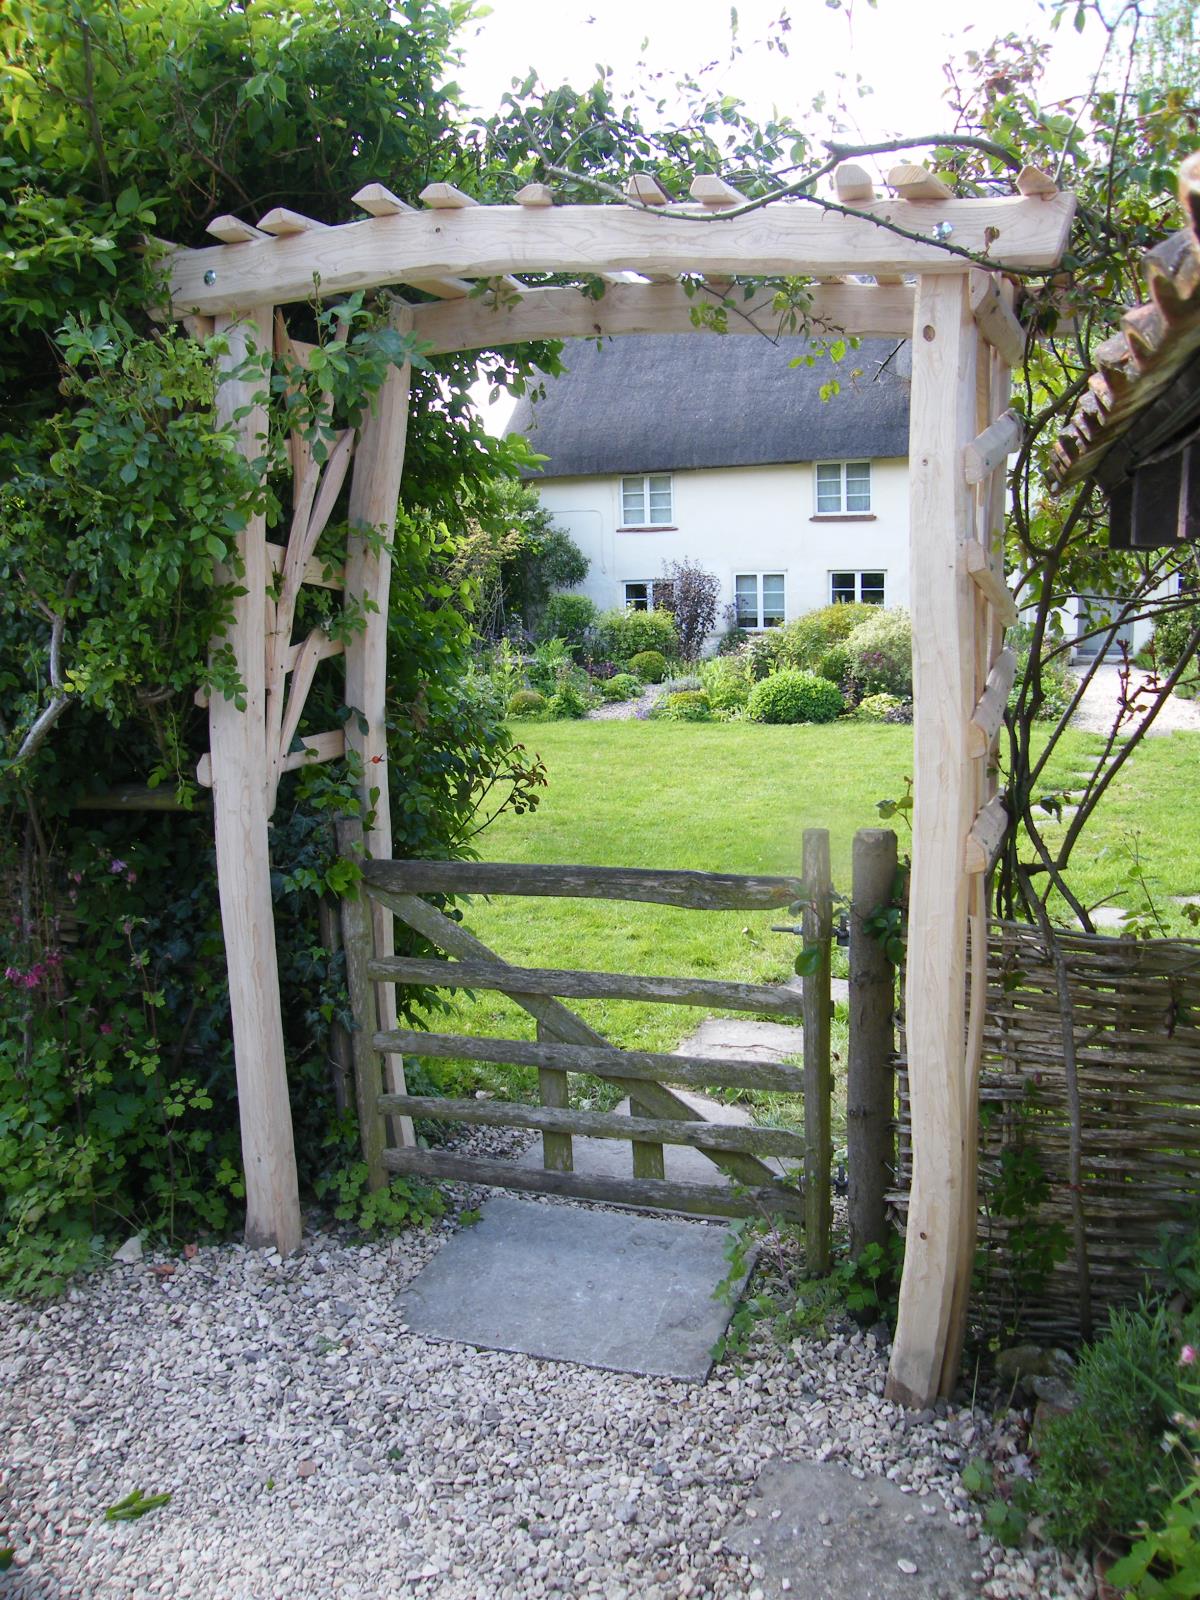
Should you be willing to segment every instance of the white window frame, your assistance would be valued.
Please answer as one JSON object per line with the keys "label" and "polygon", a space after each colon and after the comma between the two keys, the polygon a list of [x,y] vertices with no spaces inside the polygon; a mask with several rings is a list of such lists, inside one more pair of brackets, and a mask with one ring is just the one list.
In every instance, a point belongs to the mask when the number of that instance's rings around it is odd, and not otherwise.
{"label": "white window frame", "polygon": [[[733,585],[734,597],[735,625],[749,632],[762,632],[785,623],[787,616],[787,573],[782,571],[768,571],[748,572],[734,572]],[[783,585],[782,614],[779,619],[768,624],[764,621],[763,582],[767,578],[779,578]],[[752,624],[742,621],[738,601],[738,585],[740,580],[754,578],[756,589],[756,622]]]}
{"label": "white window frame", "polygon": [[[843,603],[871,604],[885,607],[887,603],[888,573],[887,569],[874,568],[855,570],[841,568],[828,570],[828,591],[830,604]],[[865,576],[881,577],[883,593],[880,599],[863,600],[863,580]],[[834,578],[849,576],[854,580],[854,595],[834,594]]]}
{"label": "white window frame", "polygon": [[651,579],[644,580],[621,580],[621,585],[624,610],[641,610],[642,608],[632,603],[628,594],[629,587],[634,585],[643,586],[646,590],[646,604],[644,609],[649,613],[655,610],[654,596],[655,580]]}
{"label": "white window frame", "polygon": [[[873,517],[873,482],[872,463],[870,459],[814,462],[813,479],[813,516],[818,517]],[[850,492],[848,481],[848,470],[852,468],[866,467],[867,505],[849,508],[848,503]],[[838,473],[838,496],[836,506],[821,503],[821,472],[830,468],[836,468]]]}
{"label": "white window frame", "polygon": [[[618,529],[627,530],[650,531],[675,527],[673,473],[648,473],[621,476],[617,489],[619,506]],[[669,500],[665,520],[655,520],[651,484],[656,480],[666,482]],[[626,485],[640,485],[641,505],[641,518],[631,521],[626,519]]]}

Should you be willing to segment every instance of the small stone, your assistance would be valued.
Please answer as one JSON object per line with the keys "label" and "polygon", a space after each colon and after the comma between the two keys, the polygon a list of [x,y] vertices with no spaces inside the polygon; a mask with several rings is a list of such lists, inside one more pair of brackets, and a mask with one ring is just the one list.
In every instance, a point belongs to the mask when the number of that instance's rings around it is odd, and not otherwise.
{"label": "small stone", "polygon": [[114,1253],[113,1260],[125,1264],[135,1264],[143,1260],[143,1252],[142,1237],[139,1233],[128,1238]]}
{"label": "small stone", "polygon": [[907,1576],[914,1576],[918,1573],[918,1568],[915,1562],[907,1558],[899,1558],[897,1562],[897,1566],[900,1572]]}
{"label": "small stone", "polygon": [[302,1479],[306,1479],[314,1475],[317,1471],[317,1466],[314,1460],[305,1458],[299,1462],[297,1468],[297,1473]]}

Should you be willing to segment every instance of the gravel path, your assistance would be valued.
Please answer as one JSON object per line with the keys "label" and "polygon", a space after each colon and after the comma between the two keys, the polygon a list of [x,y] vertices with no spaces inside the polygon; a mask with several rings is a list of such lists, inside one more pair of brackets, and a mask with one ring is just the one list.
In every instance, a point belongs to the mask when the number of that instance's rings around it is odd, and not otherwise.
{"label": "gravel path", "polygon": [[[979,1453],[1007,1457],[1022,1448],[1018,1426],[963,1409],[909,1415],[882,1400],[886,1354],[858,1329],[782,1351],[762,1336],[739,1373],[723,1365],[703,1388],[425,1342],[405,1332],[394,1307],[397,1293],[448,1236],[445,1227],[364,1246],[317,1233],[288,1261],[231,1245],[203,1249],[190,1261],[157,1259],[100,1273],[54,1304],[0,1307],[0,1542],[16,1545],[16,1560],[0,1591],[19,1599],[324,1600],[331,1596],[451,1600],[528,1600],[559,1594],[578,1600],[766,1600],[756,1563],[725,1548],[724,1535],[763,1464],[774,1457],[843,1461],[857,1473],[884,1473],[920,1501],[940,1496],[979,1547],[976,1592],[995,1600],[1081,1600],[1095,1591],[1051,1552],[991,1550],[957,1481],[960,1464]],[[133,1490],[172,1493],[171,1503],[134,1522],[106,1523],[102,1511]]]}
{"label": "gravel path", "polygon": [[[1072,722],[1074,728],[1108,735],[1113,727],[1122,706],[1121,668],[1115,664],[1106,664],[1099,667]],[[1200,702],[1189,701],[1173,694],[1168,699],[1149,730],[1148,736],[1164,735],[1180,731],[1200,731]],[[1129,696],[1133,706],[1133,716],[1123,727],[1123,733],[1131,730],[1153,703],[1148,693],[1137,699],[1137,691],[1148,684],[1149,674],[1132,668],[1129,683]],[[1084,672],[1076,671],[1075,676],[1080,679]]]}
{"label": "gravel path", "polygon": [[638,696],[626,701],[601,704],[587,712],[587,720],[634,720],[640,712],[650,710],[661,693],[660,686],[647,686]]}

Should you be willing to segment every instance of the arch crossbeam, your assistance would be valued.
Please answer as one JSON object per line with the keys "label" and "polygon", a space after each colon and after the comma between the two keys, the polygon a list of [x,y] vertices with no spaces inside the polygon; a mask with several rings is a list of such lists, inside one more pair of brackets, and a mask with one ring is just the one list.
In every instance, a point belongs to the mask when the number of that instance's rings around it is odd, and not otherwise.
{"label": "arch crossbeam", "polygon": [[1074,196],[1059,194],[1043,199],[1020,196],[932,201],[896,199],[868,202],[856,213],[826,211],[801,202],[782,201],[756,211],[727,216],[684,209],[652,210],[611,205],[550,207],[490,206],[403,212],[335,226],[170,253],[168,265],[174,314],[229,314],[251,304],[283,304],[336,294],[437,278],[487,279],[513,273],[597,273],[618,270],[674,276],[691,272],[826,277],[848,272],[873,275],[958,273],[964,271],[963,249],[1009,269],[1035,270],[1054,266],[1062,253],[1074,212]]}

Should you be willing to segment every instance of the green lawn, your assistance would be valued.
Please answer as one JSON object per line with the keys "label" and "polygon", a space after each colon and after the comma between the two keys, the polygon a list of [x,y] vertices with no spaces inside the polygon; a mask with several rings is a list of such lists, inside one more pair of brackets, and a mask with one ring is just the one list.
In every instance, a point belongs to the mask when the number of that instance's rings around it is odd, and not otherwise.
{"label": "green lawn", "polygon": [[[500,818],[477,842],[485,859],[799,874],[803,830],[824,825],[830,830],[835,885],[849,892],[852,837],[858,828],[878,825],[876,802],[899,795],[911,766],[911,728],[844,723],[823,727],[587,721],[523,727],[519,736],[545,759],[551,781],[535,814]],[[618,903],[508,898],[470,904],[465,921],[505,959],[515,963],[669,975],[688,973],[749,981],[778,982],[789,975],[798,940],[769,930],[786,912],[711,913]],[[1195,800],[1200,734],[1150,740],[1115,782],[1085,845],[1078,847],[1073,886],[1089,904],[1117,893],[1120,904],[1142,909],[1127,884],[1134,841],[1148,883],[1161,906],[1169,895],[1200,892],[1200,841]],[[671,1050],[705,1013],[697,1009],[599,1001],[575,1003],[590,1023],[625,1047]],[[532,1036],[532,1019],[501,996],[455,997],[443,1024],[458,1031]],[[1083,734],[1069,736],[1044,787],[1064,787],[1100,741]],[[1173,908],[1167,919],[1175,931],[1184,931],[1180,914]],[[906,829],[900,824],[900,852],[907,851]],[[835,1051],[845,1037],[835,1028]]]}

